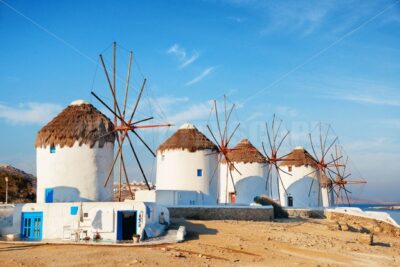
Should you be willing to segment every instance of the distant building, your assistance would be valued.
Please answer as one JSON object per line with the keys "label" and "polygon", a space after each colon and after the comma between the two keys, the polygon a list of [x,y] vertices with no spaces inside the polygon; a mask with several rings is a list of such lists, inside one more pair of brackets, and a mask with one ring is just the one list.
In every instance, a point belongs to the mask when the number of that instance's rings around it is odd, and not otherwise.
{"label": "distant building", "polygon": [[112,201],[112,193],[113,175],[111,181],[105,189],[104,183],[113,161],[114,151],[114,135],[112,122],[92,105],[81,100],[73,102],[39,131],[35,143],[37,158],[37,203],[85,201]]}
{"label": "distant building", "polygon": [[[220,164],[220,175],[219,198],[219,203],[235,203],[248,205],[253,202],[255,197],[267,194],[266,171],[267,171],[265,158],[251,143],[248,139],[242,139],[227,155],[228,159],[233,163],[233,166],[238,170],[235,170],[232,166],[229,173],[227,161],[224,158]],[[230,173],[233,175],[231,179]]]}

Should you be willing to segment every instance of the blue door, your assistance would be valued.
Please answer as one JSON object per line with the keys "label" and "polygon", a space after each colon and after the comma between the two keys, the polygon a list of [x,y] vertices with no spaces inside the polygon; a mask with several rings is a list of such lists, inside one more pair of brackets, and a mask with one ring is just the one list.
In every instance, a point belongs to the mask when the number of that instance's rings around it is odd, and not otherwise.
{"label": "blue door", "polygon": [[45,203],[53,203],[53,189],[51,188],[46,188],[45,191]]}
{"label": "blue door", "polygon": [[22,212],[21,225],[21,239],[30,240],[41,240],[42,238],[42,231],[43,213],[41,212]]}

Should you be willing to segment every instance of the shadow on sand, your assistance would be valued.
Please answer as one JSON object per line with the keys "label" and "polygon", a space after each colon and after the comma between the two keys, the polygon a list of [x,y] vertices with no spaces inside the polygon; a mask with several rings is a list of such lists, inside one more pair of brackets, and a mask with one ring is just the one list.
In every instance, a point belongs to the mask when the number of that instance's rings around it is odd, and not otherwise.
{"label": "shadow on sand", "polygon": [[19,245],[21,246],[16,246],[2,247],[0,248],[0,252],[8,251],[21,250],[30,249],[34,247],[33,245]]}

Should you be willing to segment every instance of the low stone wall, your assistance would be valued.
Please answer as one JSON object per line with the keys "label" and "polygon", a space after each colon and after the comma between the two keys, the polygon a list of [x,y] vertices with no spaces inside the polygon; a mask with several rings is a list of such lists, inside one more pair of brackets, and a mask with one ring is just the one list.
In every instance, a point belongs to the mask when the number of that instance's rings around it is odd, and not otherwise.
{"label": "low stone wall", "polygon": [[274,212],[272,206],[262,206],[258,207],[254,206],[248,206],[244,207],[236,206],[209,206],[211,207],[203,206],[174,206],[168,208],[171,218],[181,218],[197,220],[235,220],[258,221],[268,221],[273,220],[274,216]]}
{"label": "low stone wall", "polygon": [[287,212],[290,218],[291,217],[312,218],[318,218],[323,219],[325,218],[324,211],[324,210],[303,209],[297,209],[291,208],[293,209],[285,208],[284,208]]}
{"label": "low stone wall", "polygon": [[372,233],[376,234],[381,233],[385,233],[400,237],[400,228],[393,225],[387,222],[382,221],[371,218],[364,217],[360,216],[337,212],[330,210],[326,210],[325,215],[328,220],[336,222],[340,227],[346,226],[350,231],[354,231],[368,233]]}

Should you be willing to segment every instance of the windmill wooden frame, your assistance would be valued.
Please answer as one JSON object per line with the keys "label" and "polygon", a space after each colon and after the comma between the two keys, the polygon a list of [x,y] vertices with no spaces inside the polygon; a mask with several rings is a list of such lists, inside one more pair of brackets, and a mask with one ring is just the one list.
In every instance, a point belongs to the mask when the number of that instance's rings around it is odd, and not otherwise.
{"label": "windmill wooden frame", "polygon": [[[241,175],[241,172],[236,168],[234,163],[229,158],[229,153],[235,149],[230,148],[230,143],[234,135],[240,126],[240,123],[237,124],[232,132],[229,135],[229,122],[233,111],[235,107],[235,104],[232,104],[228,111],[226,96],[224,94],[224,117],[223,132],[221,129],[220,117],[218,111],[217,102],[218,101],[214,100],[213,104],[212,112],[214,108],[217,125],[218,133],[219,140],[213,132],[210,126],[207,123],[207,128],[209,131],[219,150],[210,154],[218,154],[218,163],[225,161],[227,166],[226,179],[226,186],[225,190],[226,192],[225,203],[228,203],[228,181],[230,177],[234,190],[234,194],[236,195],[236,191],[235,182],[232,173],[233,170]],[[214,176],[216,171],[219,164],[218,164],[213,173],[210,183]]]}
{"label": "windmill wooden frame", "polygon": [[132,50],[129,53],[129,60],[126,80],[125,85],[125,93],[122,111],[118,102],[116,91],[116,51],[117,45],[115,41],[113,44],[113,55],[112,82],[103,57],[101,53],[99,57],[107,80],[108,86],[111,92],[113,100],[113,109],[93,91],[91,93],[104,107],[114,115],[114,130],[107,134],[115,133],[118,145],[118,149],[112,165],[110,169],[107,177],[104,183],[104,187],[106,187],[114,171],[117,160],[119,159],[119,201],[122,201],[122,176],[124,175],[132,200],[133,198],[133,193],[130,185],[125,163],[123,148],[124,141],[128,140],[129,145],[148,189],[151,190],[149,183],[142,166],[129,133],[133,133],[136,138],[141,142],[152,155],[154,158],[156,155],[137,131],[139,129],[144,129],[160,127],[167,127],[174,126],[171,124],[154,124],[142,125],[141,123],[152,120],[154,117],[149,117],[138,120],[134,120],[134,117],[138,108],[147,80],[148,79],[144,78],[138,95],[132,110],[131,114],[127,117],[127,100],[129,92],[131,75],[131,68],[133,56]]}
{"label": "windmill wooden frame", "polygon": [[283,120],[280,120],[277,129],[276,126],[276,116],[274,113],[273,116],[271,126],[270,127],[267,121],[265,125],[266,126],[267,138],[269,146],[269,152],[267,149],[264,142],[262,142],[262,146],[264,154],[266,158],[268,170],[266,180],[266,185],[267,193],[269,189],[269,195],[272,199],[273,195],[272,188],[272,184],[274,177],[274,172],[277,185],[277,190],[279,202],[281,202],[280,198],[280,194],[279,183],[281,184],[287,195],[287,191],[282,180],[280,173],[280,171],[291,176],[293,175],[289,173],[280,168],[279,163],[287,161],[292,161],[292,159],[285,158],[291,153],[288,153],[282,156],[279,156],[279,152],[284,142],[291,132],[287,130],[279,140],[278,138],[282,130]]}

